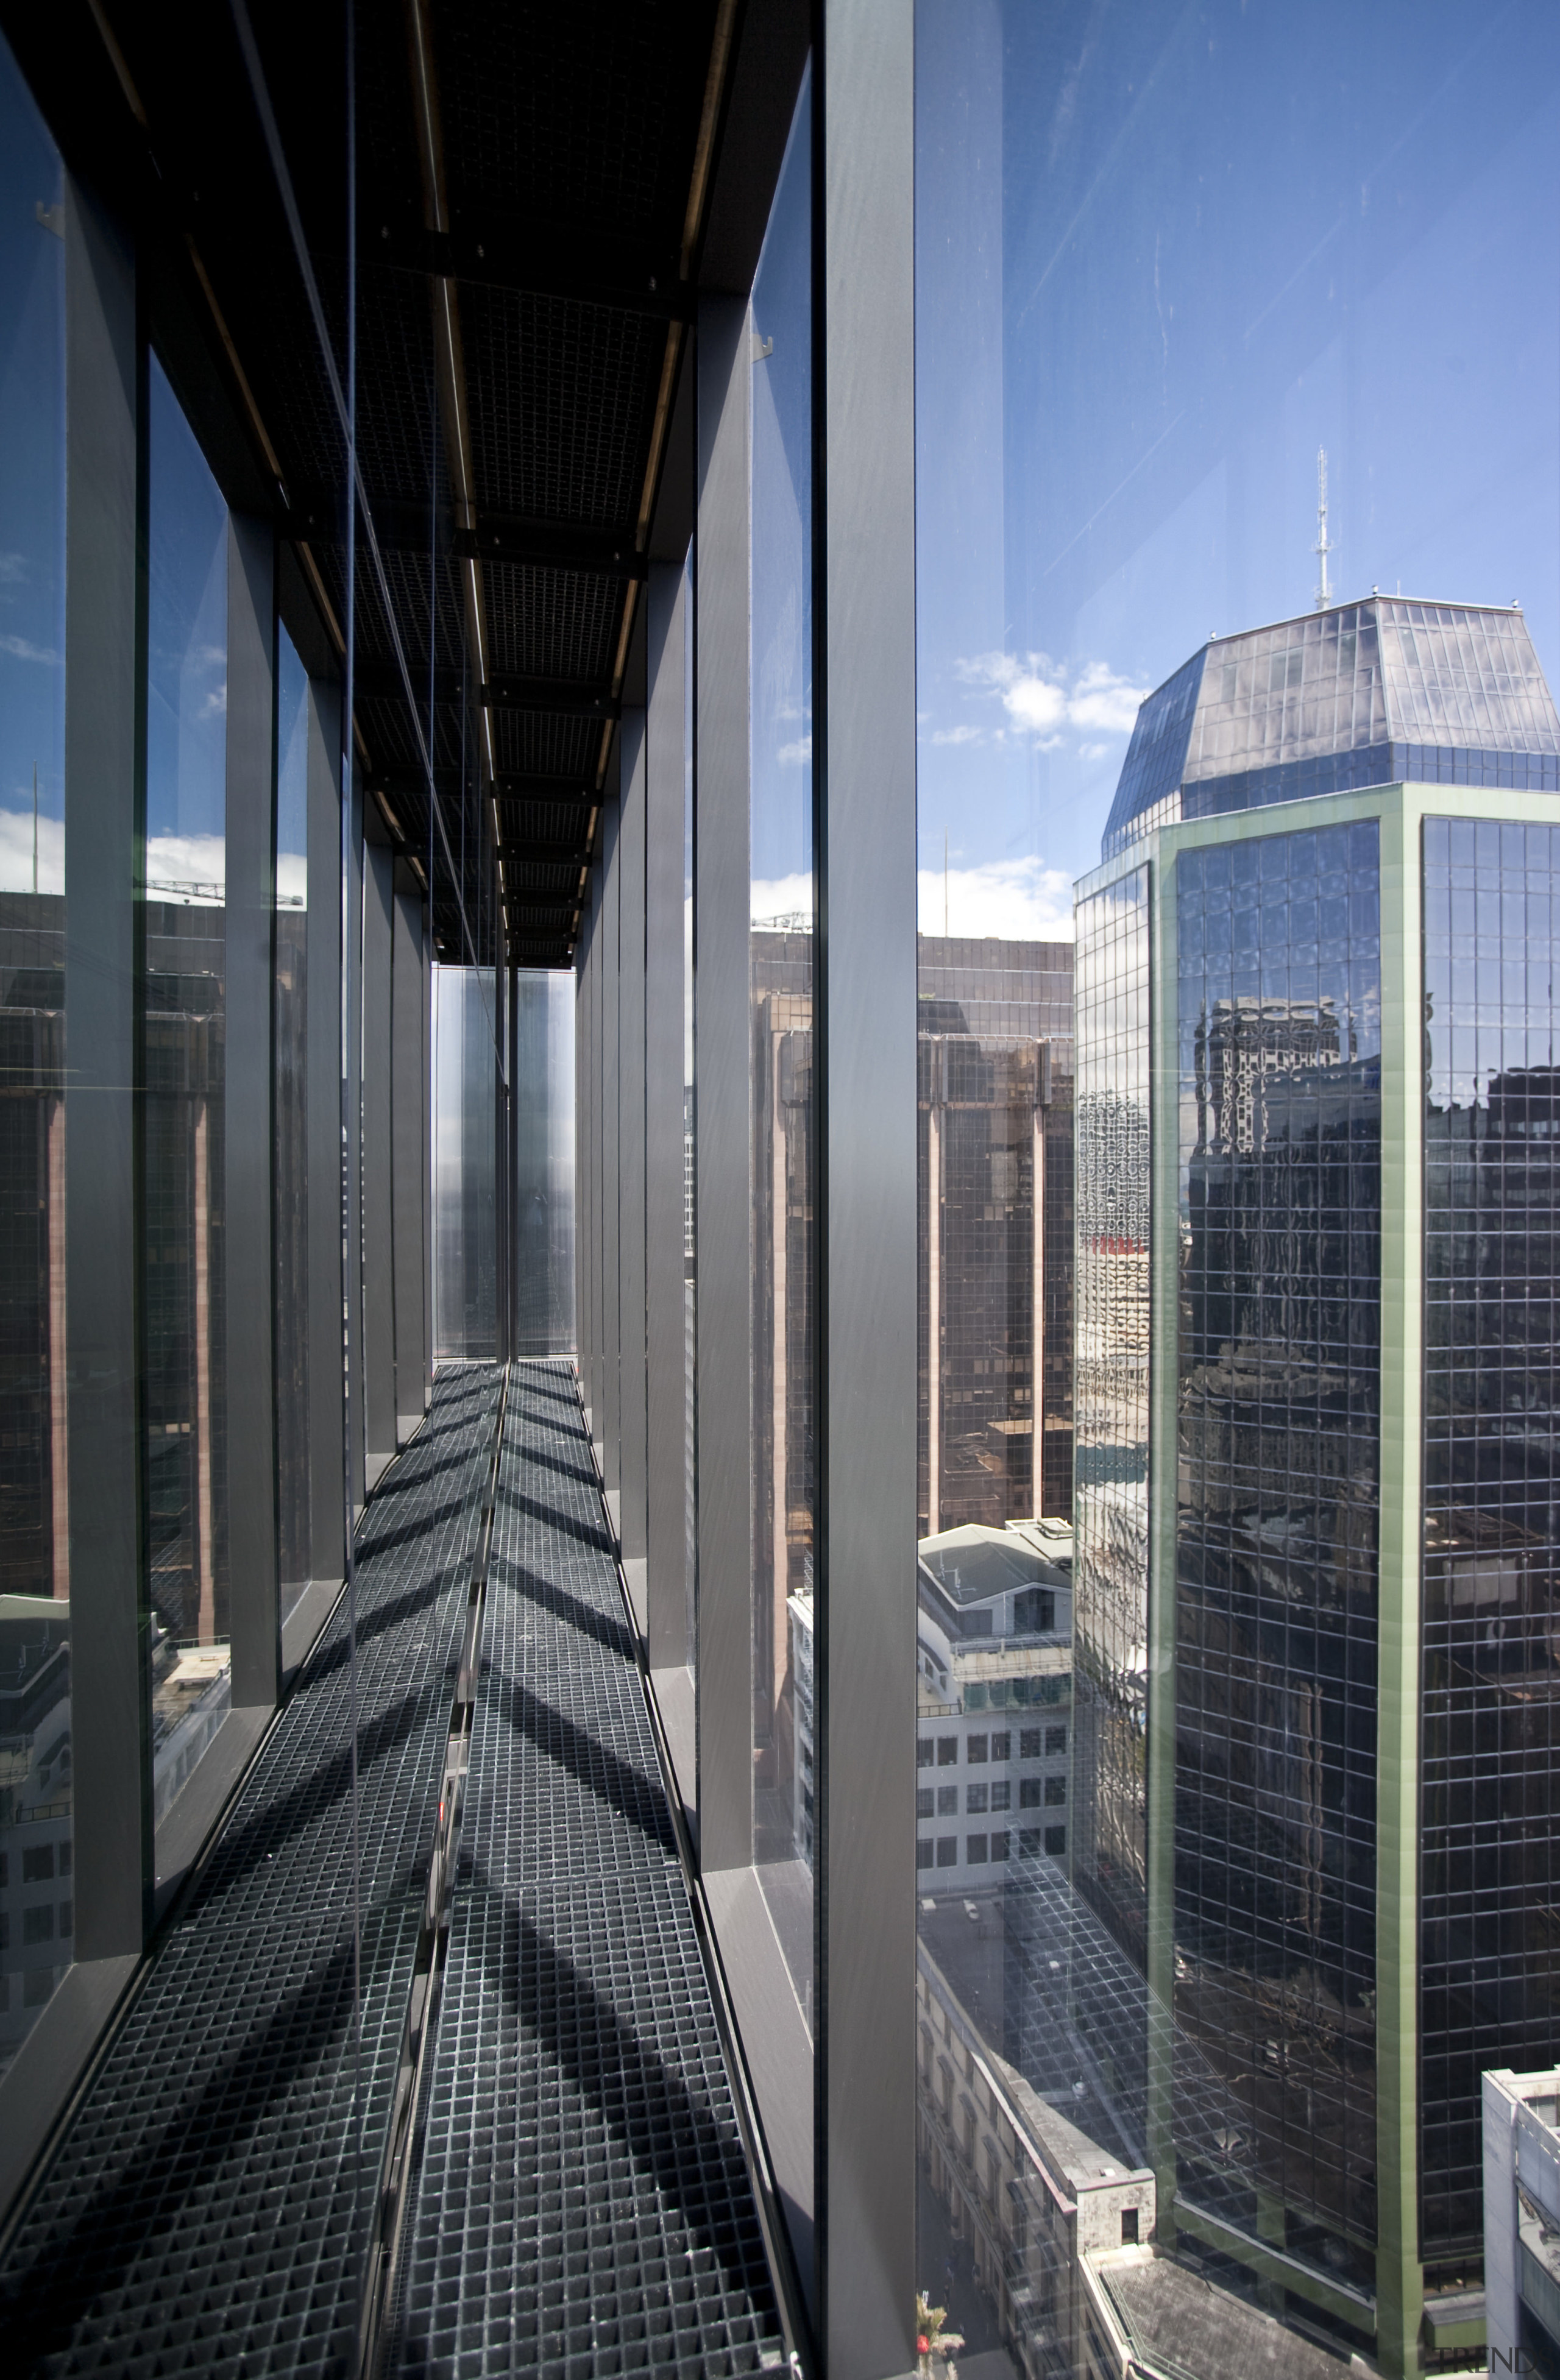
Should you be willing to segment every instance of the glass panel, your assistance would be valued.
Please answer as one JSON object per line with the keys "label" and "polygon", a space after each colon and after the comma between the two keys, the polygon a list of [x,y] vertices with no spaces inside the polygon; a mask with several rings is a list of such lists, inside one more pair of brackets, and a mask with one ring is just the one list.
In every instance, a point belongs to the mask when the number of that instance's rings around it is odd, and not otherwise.
{"label": "glass panel", "polygon": [[1481,2069],[1531,2070],[1554,2067],[1555,1961],[1551,1892],[1557,1758],[1553,1725],[1559,1529],[1551,1450],[1560,1439],[1560,1354],[1555,1317],[1560,1110],[1554,989],[1560,929],[1560,829],[1483,817],[1428,820],[1423,830],[1425,997],[1428,1026],[1425,1175],[1424,1759],[1420,1927],[1426,2152],[1421,2218],[1430,2252],[1482,2223]]}
{"label": "glass panel", "polygon": [[274,1345],[281,1602],[284,1619],[309,1582],[311,1565],[309,1447],[307,1119],[307,854],[309,690],[306,672],[284,627],[277,625],[277,759],[274,1049],[274,1222],[275,1267]]}
{"label": "glass panel", "polygon": [[[917,0],[916,76],[920,1338],[917,1743],[919,2279],[924,2365],[1050,2380],[1142,2363],[1191,2375],[1444,2362],[1481,2284],[1479,2070],[1549,2067],[1560,1999],[1551,1719],[1555,1642],[1554,1184],[1551,824],[1530,822],[1560,787],[1559,284],[1560,18],[1530,0],[1486,22],[1446,12],[1274,11]],[[1390,904],[1411,910],[1425,804],[1425,1005],[1394,964]],[[1424,1506],[1395,1476],[1423,1390]],[[1420,1114],[1426,1134],[1424,1291],[1413,1230]],[[1402,1674],[1420,1722],[1389,1736]]]}
{"label": "glass panel", "polygon": [[433,986],[433,1095],[434,1360],[494,1360],[496,1345],[494,1039],[490,975],[480,968],[434,966]]}
{"label": "glass panel", "polygon": [[4,43],[0,42],[0,2072],[4,2072],[71,1959],[73,1934],[69,1608],[65,1265],[65,960],[64,737],[65,558],[64,197],[61,164]]}
{"label": "glass panel", "polygon": [[811,2013],[814,1773],[811,1722],[812,1561],[815,1501],[813,1395],[815,1257],[813,1204],[812,970],[814,902],[811,741],[811,384],[809,83],[799,101],[754,284],[751,309],[751,553],[750,1074],[752,1113],[752,1448],[754,1852],[802,2012]]}
{"label": "glass panel", "polygon": [[144,1185],[146,1371],[143,1402],[151,1562],[149,1590],[154,1821],[160,1829],[230,1708],[226,1451],[225,1195],[226,508],[156,357],[150,364],[146,838]]}
{"label": "glass panel", "polygon": [[573,1352],[575,1345],[574,1105],[575,1055],[573,977],[557,971],[519,969],[515,976],[517,1008],[517,1179],[515,1192],[515,1254],[517,1286],[517,1355],[530,1356]]}

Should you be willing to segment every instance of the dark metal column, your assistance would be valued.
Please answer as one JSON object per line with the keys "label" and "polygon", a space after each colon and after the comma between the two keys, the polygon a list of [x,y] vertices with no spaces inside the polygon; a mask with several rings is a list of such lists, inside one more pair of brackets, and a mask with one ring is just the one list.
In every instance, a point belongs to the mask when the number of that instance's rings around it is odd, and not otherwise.
{"label": "dark metal column", "polygon": [[[346,1055],[350,1130],[345,1153],[347,1180],[347,1305],[348,1358],[351,1368],[351,1421],[352,1496],[354,1512],[360,1513],[366,1498],[367,1463],[363,1293],[363,1018],[365,868],[363,832],[363,791],[360,771],[354,765],[351,775],[349,832],[350,876],[347,892],[349,946],[345,959],[348,973],[348,1040]],[[339,1198],[342,1155],[339,1123],[335,1136],[337,1171],[335,1179]]]}
{"label": "dark metal column", "polygon": [[621,726],[622,795],[618,839],[619,920],[619,1318],[621,1437],[621,1550],[635,1608],[643,1628],[646,1532],[645,1075],[644,1021],[646,820],[645,799],[645,712],[625,708]]}
{"label": "dark metal column", "polygon": [[138,369],[134,260],[88,196],[67,181],[65,205],[67,423],[66,780],[67,1318],[69,1384],[70,1587],[76,1960],[88,1962],[139,1952],[151,1876],[150,1760],[142,1755],[146,1662],[138,1588],[143,1558],[136,1287],[144,1230],[136,1103],[143,917],[134,896],[141,818],[144,651],[138,630],[138,404],[144,393]]}
{"label": "dark metal column", "polygon": [[274,540],[269,525],[230,514],[228,543],[225,840],[225,1295],[232,1700],[237,1707],[264,1707],[276,1702],[281,1682],[281,1618],[277,1567],[277,1491],[273,1364],[274,1278]]}
{"label": "dark metal column", "polygon": [[913,8],[875,0],[824,0],[814,211],[814,340],[822,374],[814,707],[820,892],[818,1068],[821,1099],[819,1732],[821,1746],[821,1967],[816,2061],[821,2347],[830,2380],[877,2380],[915,2367],[915,1640],[917,1292],[913,103]]}
{"label": "dark metal column", "polygon": [[429,1366],[423,1333],[426,1225],[423,1199],[426,1049],[423,1038],[423,908],[421,888],[412,868],[398,861],[395,873],[391,1012],[392,1071],[392,1156],[394,1178],[396,1406],[396,1444],[401,1445],[422,1425]]}
{"label": "dark metal column", "polygon": [[645,1270],[647,1337],[647,1644],[652,1669],[681,1667],[689,1661],[684,1454],[685,1323],[683,1065],[684,993],[685,608],[683,570],[679,565],[652,564],[648,589],[649,700],[645,775]]}
{"label": "dark metal column", "polygon": [[601,1048],[602,1111],[600,1209],[602,1231],[602,1330],[603,1482],[615,1531],[619,1519],[621,1420],[619,1330],[620,1064],[619,966],[620,881],[617,849],[620,815],[615,767],[622,746],[615,740],[613,768],[603,799],[601,827],[602,925],[602,1026]]}
{"label": "dark metal column", "polygon": [[341,1062],[340,693],[333,682],[311,679],[307,735],[307,1197],[311,1568],[315,1581],[328,1587],[345,1577],[341,1325],[343,1285],[341,1195],[340,1065]]}
{"label": "dark metal column", "polygon": [[362,1088],[361,1182],[363,1248],[363,1349],[366,1372],[367,1482],[372,1488],[396,1449],[394,1354],[391,1019],[393,934],[393,855],[386,844],[368,843],[364,849],[362,993]]}
{"label": "dark metal column", "polygon": [[750,378],[748,307],[743,299],[701,300],[699,329],[696,881],[695,899],[698,1098],[697,1233],[699,1277],[697,1331],[699,1463],[698,1556],[699,1782],[701,1862],[707,1871],[747,1866],[752,1856],[750,1499],[751,1315],[749,1090],[750,863]]}

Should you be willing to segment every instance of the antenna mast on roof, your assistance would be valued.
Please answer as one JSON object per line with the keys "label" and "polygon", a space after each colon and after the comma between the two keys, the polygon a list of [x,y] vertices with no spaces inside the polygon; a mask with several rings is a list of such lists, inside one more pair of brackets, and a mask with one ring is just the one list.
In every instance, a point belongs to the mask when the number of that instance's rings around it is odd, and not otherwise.
{"label": "antenna mast on roof", "polygon": [[1315,607],[1319,610],[1328,608],[1332,600],[1328,580],[1328,556],[1334,547],[1328,534],[1327,461],[1324,448],[1318,446],[1318,539],[1312,550],[1320,557],[1321,574],[1315,595]]}

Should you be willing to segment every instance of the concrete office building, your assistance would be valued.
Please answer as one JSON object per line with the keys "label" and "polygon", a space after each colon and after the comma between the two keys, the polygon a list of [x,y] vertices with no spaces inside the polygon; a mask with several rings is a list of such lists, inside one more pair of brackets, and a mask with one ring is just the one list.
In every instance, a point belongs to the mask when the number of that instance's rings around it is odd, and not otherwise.
{"label": "concrete office building", "polygon": [[1067,1852],[1067,1776],[1071,1712],[1071,1535],[1061,1524],[1042,1521],[998,1530],[969,1524],[921,1540],[917,1565],[917,1879],[921,1894],[1000,1889],[1009,1862],[1020,1858],[1065,1859]]}
{"label": "concrete office building", "polygon": [[[1149,2151],[1159,2179],[1160,2229],[1213,2245],[1398,2373],[1436,2351],[1442,2305],[1465,2308],[1481,2273],[1480,2069],[1532,2062],[1552,2037],[1559,1952],[1548,1911],[1560,1847],[1554,1810],[1556,1515],[1552,1448],[1560,1382],[1554,1298],[1554,890],[1560,860],[1560,724],[1520,613],[1374,598],[1208,644],[1142,705],[1112,811],[1103,868],[1077,886],[1079,1313],[1073,1878],[1147,1975]],[[1217,2154],[1190,2138],[1183,2056],[1170,2031],[1196,2046],[1230,2099]]]}
{"label": "concrete office building", "polygon": [[1560,2075],[1554,2070],[1528,2073],[1494,2069],[1482,2077],[1484,2287],[1482,2302],[1467,2310],[1483,2315],[1483,2346],[1491,2375],[1528,2371],[1548,2380],[1560,2367]]}

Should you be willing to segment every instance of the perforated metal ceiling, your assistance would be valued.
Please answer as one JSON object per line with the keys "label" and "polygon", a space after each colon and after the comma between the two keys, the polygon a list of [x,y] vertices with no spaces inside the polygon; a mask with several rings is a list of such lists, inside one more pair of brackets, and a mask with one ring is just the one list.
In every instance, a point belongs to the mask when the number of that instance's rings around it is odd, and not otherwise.
{"label": "perforated metal ceiling", "polygon": [[[689,292],[679,266],[714,32],[717,2],[520,6],[514,0],[357,0],[358,450],[383,562],[383,584],[359,537],[357,745],[372,805],[432,880],[435,936],[446,957],[495,958],[502,906],[512,955],[535,965],[569,960],[588,835],[606,767],[648,510],[657,401]],[[120,89],[140,124],[168,248],[196,259],[203,334],[283,536],[293,543],[337,652],[344,627],[345,442],[279,187],[229,10],[186,0],[104,0]],[[258,51],[339,372],[346,364],[347,59],[337,13],[295,0],[249,0]],[[431,656],[434,791],[445,832],[433,834],[422,750],[429,738]],[[398,645],[415,689],[416,724],[402,686]],[[496,816],[502,894],[491,866]],[[419,42],[430,71],[413,79]]]}

